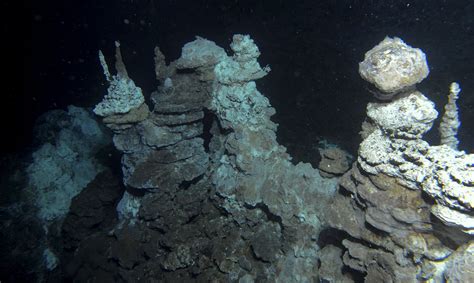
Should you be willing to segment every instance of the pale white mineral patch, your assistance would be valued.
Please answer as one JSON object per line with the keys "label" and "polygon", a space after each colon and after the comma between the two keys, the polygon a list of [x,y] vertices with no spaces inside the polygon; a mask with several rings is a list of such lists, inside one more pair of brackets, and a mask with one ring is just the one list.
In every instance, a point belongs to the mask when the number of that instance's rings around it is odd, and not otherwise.
{"label": "pale white mineral patch", "polygon": [[138,108],[144,103],[144,97],[141,88],[137,87],[133,81],[129,78],[120,53],[120,44],[116,41],[116,64],[117,74],[112,76],[111,76],[104,57],[101,51],[99,51],[99,58],[106,78],[109,84],[108,92],[100,103],[96,105],[93,111],[97,115],[104,117],[117,114],[124,114],[129,112],[130,110]]}
{"label": "pale white mineral patch", "polygon": [[268,66],[262,68],[258,62],[257,59],[260,55],[259,49],[252,39],[247,35],[242,35],[238,34],[233,36],[233,41],[231,44],[231,48],[234,52],[233,56],[227,58],[219,63],[214,70],[216,77],[219,83],[228,85],[230,84],[243,83],[259,79],[267,75],[270,70]]}
{"label": "pale white mineral patch", "polygon": [[124,220],[129,219],[131,223],[135,222],[137,218],[141,203],[140,201],[140,197],[135,196],[125,191],[122,197],[122,198],[117,205],[116,210],[120,221]]}
{"label": "pale white mineral patch", "polygon": [[468,234],[474,235],[474,217],[469,215],[442,205],[435,205],[431,208],[431,212],[446,225],[448,226],[460,228],[463,231]]}
{"label": "pale white mineral patch", "polygon": [[141,88],[137,87],[134,82],[130,79],[117,76],[113,76],[108,89],[108,93],[98,105],[93,109],[94,113],[100,116],[104,117],[117,114],[124,114],[129,112],[130,110],[138,108],[144,103],[144,99]]}
{"label": "pale white mineral patch", "polygon": [[233,57],[227,57],[215,66],[214,71],[216,80],[214,85],[213,98],[211,103],[213,108],[221,118],[225,128],[227,124],[242,125],[255,129],[258,128],[268,126],[267,118],[274,114],[274,110],[270,105],[269,100],[258,91],[254,80],[261,78],[267,74],[270,70],[268,67],[262,68],[257,60],[260,53],[254,41],[247,35],[236,34],[233,38],[231,46],[235,53]]}
{"label": "pale white mineral patch", "polygon": [[367,107],[367,116],[377,125],[383,130],[385,134],[391,137],[410,139],[414,139],[421,138],[423,134],[430,130],[434,121],[437,117],[438,113],[435,109],[435,104],[419,92],[416,91],[407,96],[396,100],[390,103],[369,103]]}
{"label": "pale white mineral patch", "polygon": [[176,61],[177,68],[182,69],[192,69],[200,67],[208,66],[212,66],[216,64],[227,57],[227,55],[224,49],[216,45],[214,42],[198,36],[197,35],[196,40],[185,44],[182,50],[181,57]]}
{"label": "pale white mineral patch", "polygon": [[457,134],[460,123],[458,115],[458,108],[456,102],[459,96],[460,89],[459,84],[453,82],[450,86],[450,92],[448,98],[448,102],[445,106],[445,111],[443,116],[439,127],[439,131],[441,138],[441,143],[449,146],[454,149],[457,149],[459,142],[457,138]]}
{"label": "pale white mineral patch", "polygon": [[[52,111],[46,115],[45,123],[39,126],[46,128],[54,129],[59,126],[61,130],[50,131],[53,135],[54,139],[41,145],[37,150],[32,153],[32,162],[26,169],[29,180],[28,195],[37,207],[37,217],[44,223],[46,228],[55,221],[62,221],[68,212],[72,199],[82,191],[105,167],[95,158],[95,154],[110,143],[110,138],[104,130],[87,110],[70,105],[67,112],[60,110]],[[56,116],[59,112],[62,116]]]}
{"label": "pale white mineral patch", "polygon": [[52,271],[53,270],[58,266],[59,262],[59,260],[55,254],[48,248],[46,248],[43,252],[43,259],[45,266],[48,271]]}

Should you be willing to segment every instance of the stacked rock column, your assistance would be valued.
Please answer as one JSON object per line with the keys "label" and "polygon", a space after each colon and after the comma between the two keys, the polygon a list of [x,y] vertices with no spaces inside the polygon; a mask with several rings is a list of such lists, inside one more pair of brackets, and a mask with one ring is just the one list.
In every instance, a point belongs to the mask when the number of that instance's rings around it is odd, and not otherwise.
{"label": "stacked rock column", "polygon": [[376,97],[385,101],[369,103],[362,133],[363,140],[359,149],[357,161],[349,172],[344,175],[341,181],[341,193],[336,196],[327,215],[330,226],[348,233],[349,237],[342,241],[345,251],[342,261],[345,265],[364,274],[366,282],[415,282],[423,280],[433,280],[438,281],[449,278],[466,282],[473,280],[473,267],[453,271],[453,262],[465,261],[474,262],[472,237],[473,189],[473,156],[445,146],[432,146],[422,139],[423,135],[430,130],[437,115],[433,102],[415,89],[415,85],[428,75],[428,67],[423,52],[407,45],[400,39],[387,38],[368,52],[359,70],[362,77],[376,86]]}

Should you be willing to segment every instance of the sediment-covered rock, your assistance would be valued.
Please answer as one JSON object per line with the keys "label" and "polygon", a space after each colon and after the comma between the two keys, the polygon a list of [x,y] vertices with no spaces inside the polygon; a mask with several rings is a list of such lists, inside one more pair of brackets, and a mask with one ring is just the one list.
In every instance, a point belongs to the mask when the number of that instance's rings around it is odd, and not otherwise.
{"label": "sediment-covered rock", "polygon": [[[158,280],[207,280],[252,282],[262,280],[281,282],[304,282],[318,280],[318,235],[321,230],[321,214],[336,189],[337,178],[325,179],[310,164],[293,165],[285,149],[276,142],[276,124],[269,119],[275,112],[268,99],[259,92],[254,81],[264,76],[270,71],[269,67],[262,68],[257,60],[260,53],[254,41],[247,35],[235,35],[231,44],[233,54],[229,56],[213,42],[199,37],[193,42],[186,44],[179,59],[167,65],[159,48],[155,49],[156,74],[161,83],[156,92],[151,94],[152,107],[142,105],[127,112],[104,116],[104,123],[114,131],[114,144],[121,153],[124,184],[129,187],[117,209],[121,222],[109,233],[115,237],[105,238],[98,235],[87,241],[103,241],[110,253],[93,253],[94,262],[88,262],[87,254],[94,252],[79,244],[76,260],[84,267],[74,269],[74,273],[87,277],[98,262],[113,261],[106,264],[107,275],[118,274],[124,280],[133,281],[134,276]],[[127,248],[121,251],[117,247],[127,244]]]}
{"label": "sediment-covered rock", "polygon": [[389,99],[398,93],[411,87],[420,82],[428,76],[429,70],[425,54],[420,49],[414,48],[408,45],[402,40],[396,37],[393,38],[387,37],[372,49],[368,51],[365,55],[364,61],[359,64],[359,72],[363,79],[373,84],[377,89],[381,91],[378,96],[382,99]]}
{"label": "sediment-covered rock", "polygon": [[[359,148],[359,155],[351,170],[343,176],[340,183],[342,190],[334,199],[326,216],[330,226],[347,232],[350,237],[342,242],[346,250],[343,259],[345,265],[363,274],[367,282],[416,282],[422,280],[442,281],[448,278],[471,278],[471,270],[454,267],[454,262],[467,262],[466,245],[472,242],[473,220],[473,156],[444,145],[434,147],[421,138],[431,128],[437,115],[433,102],[417,91],[407,91],[406,87],[420,81],[427,75],[427,67],[408,66],[413,72],[407,72],[406,59],[415,64],[417,55],[423,53],[418,50],[408,50],[406,45],[394,53],[392,44],[404,44],[400,39],[390,40],[386,39],[366,55],[366,59],[361,65],[361,76],[383,90],[388,90],[382,83],[395,73],[403,74],[404,83],[393,80],[399,84],[391,102],[371,102],[367,108],[367,119],[363,128],[363,140]],[[369,62],[373,66],[367,70]]]}

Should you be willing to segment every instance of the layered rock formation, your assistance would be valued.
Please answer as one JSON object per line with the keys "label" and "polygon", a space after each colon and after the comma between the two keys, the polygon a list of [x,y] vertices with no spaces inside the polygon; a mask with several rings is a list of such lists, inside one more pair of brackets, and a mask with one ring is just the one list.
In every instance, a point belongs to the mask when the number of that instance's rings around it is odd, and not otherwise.
{"label": "layered rock formation", "polygon": [[116,48],[116,62],[115,67],[117,71],[117,74],[112,76],[109,71],[109,69],[104,57],[103,53],[99,50],[99,57],[106,79],[109,83],[108,93],[98,105],[94,108],[94,112],[98,115],[104,117],[116,114],[123,114],[139,107],[144,103],[144,98],[141,89],[135,85],[134,81],[129,78],[125,65],[123,62],[120,50],[120,46],[119,42],[115,42]]}
{"label": "layered rock formation", "polygon": [[[421,50],[413,49],[398,39],[387,39],[366,56],[367,61],[361,64],[361,74],[381,88],[376,96],[389,101],[369,103],[362,133],[363,139],[356,162],[340,181],[338,176],[348,169],[349,160],[343,152],[333,149],[322,150],[321,170],[326,178],[308,164],[293,165],[286,149],[276,142],[277,125],[269,119],[275,112],[268,100],[257,89],[255,80],[264,77],[271,70],[258,64],[259,49],[248,35],[235,35],[231,44],[232,56],[211,41],[199,37],[184,46],[180,58],[167,65],[159,48],[155,48],[155,73],[161,85],[151,95],[151,107],[142,102],[120,111],[121,100],[135,97],[115,87],[107,68],[103,71],[111,84],[107,97],[116,97],[119,102],[111,113],[102,112],[104,123],[114,131],[113,143],[122,154],[123,183],[128,187],[117,207],[119,222],[111,229],[100,231],[79,242],[70,235],[76,248],[64,272],[67,277],[86,280],[94,276],[103,281],[160,281],[273,282],[350,282],[362,276],[369,282],[411,282],[426,280],[472,281],[472,225],[473,157],[446,146],[431,146],[421,138],[432,126],[437,114],[433,103],[413,87],[427,75],[427,65]],[[122,62],[117,64],[118,80],[130,79]],[[401,75],[395,83],[386,79],[396,73]],[[113,104],[114,100],[105,98],[104,102]]]}
{"label": "layered rock formation", "polygon": [[[318,173],[308,164],[292,165],[285,149],[276,142],[276,125],[268,119],[274,112],[267,99],[256,90],[253,80],[266,74],[269,68],[261,68],[256,60],[259,54],[257,47],[248,36],[236,35],[231,45],[234,55],[218,64],[215,69],[216,79],[213,95],[213,108],[222,127],[233,129],[229,133],[215,139],[212,147],[221,148],[216,151],[224,153],[215,161],[217,166],[213,173],[212,178],[220,204],[239,224],[248,225],[247,214],[254,210],[258,213],[265,213],[270,221],[256,228],[256,233],[250,238],[251,248],[256,258],[266,263],[263,268],[265,274],[269,274],[268,279],[279,280],[283,282],[302,281],[311,281],[317,278],[317,246],[315,241],[321,228],[319,216],[327,200],[335,191],[335,180],[323,180]],[[257,280],[256,274],[251,277]]]}
{"label": "layered rock formation", "polygon": [[321,156],[321,160],[318,166],[320,173],[323,177],[334,177],[342,175],[350,169],[350,155],[346,152],[339,148],[335,147],[330,147],[328,148],[320,148],[319,151]]}
{"label": "layered rock formation", "polygon": [[[394,80],[392,88],[401,90],[392,96],[393,101],[369,103],[362,133],[363,141],[360,146],[358,158],[351,170],[342,177],[340,194],[336,195],[326,216],[329,226],[346,232],[349,236],[341,242],[345,250],[343,257],[344,265],[363,274],[367,282],[416,282],[425,280],[463,282],[474,281],[474,271],[472,266],[455,267],[456,262],[472,262],[474,257],[472,252],[474,220],[473,212],[474,194],[474,155],[458,151],[446,145],[431,146],[421,138],[432,126],[437,114],[433,103],[417,90],[407,91],[420,81],[419,73],[405,73],[405,59],[392,61],[389,68],[375,68],[371,74],[364,71],[368,65],[380,66],[386,63],[386,54],[404,55],[398,51],[402,48],[406,54],[419,54],[419,50],[411,48],[397,38],[394,44],[385,48],[376,47],[366,54],[366,61],[360,64],[362,77],[373,83],[396,72],[408,75],[403,81]],[[411,70],[424,70],[426,62],[412,61]],[[380,44],[387,47],[388,38]],[[386,89],[375,83],[382,92]]]}
{"label": "layered rock formation", "polygon": [[[293,165],[285,149],[276,142],[276,124],[269,119],[275,112],[268,100],[257,89],[254,81],[264,76],[270,71],[269,67],[262,68],[258,63],[259,49],[248,35],[235,35],[231,45],[232,57],[213,42],[199,37],[184,46],[180,58],[167,65],[159,48],[155,49],[155,73],[161,84],[151,96],[153,107],[141,104],[124,113],[105,114],[103,122],[114,131],[113,143],[122,153],[123,182],[129,189],[117,207],[121,222],[110,233],[114,238],[98,234],[80,244],[66,275],[86,279],[98,268],[105,271],[100,276],[114,280],[134,281],[141,278],[169,281],[186,280],[251,282],[255,281],[304,282],[318,280],[318,236],[321,229],[321,215],[337,186],[337,179],[324,179],[308,164]],[[92,251],[88,248],[99,244],[104,248]],[[115,92],[112,85],[108,96]]]}

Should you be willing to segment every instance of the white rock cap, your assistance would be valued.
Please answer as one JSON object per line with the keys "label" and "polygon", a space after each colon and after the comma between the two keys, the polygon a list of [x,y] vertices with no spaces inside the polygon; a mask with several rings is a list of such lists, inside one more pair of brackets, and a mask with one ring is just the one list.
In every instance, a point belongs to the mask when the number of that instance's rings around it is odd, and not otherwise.
{"label": "white rock cap", "polygon": [[184,45],[181,56],[176,62],[177,68],[182,69],[192,69],[202,67],[215,65],[216,64],[227,57],[227,55],[224,49],[216,45],[214,42],[201,37],[197,36],[195,40]]}
{"label": "white rock cap", "polygon": [[425,55],[422,50],[409,46],[401,39],[396,37],[394,38],[386,37],[383,41],[366,53],[364,61],[359,64],[359,72],[363,79],[373,84],[383,93],[384,98],[390,98],[394,95],[420,82],[429,75],[429,70]]}

